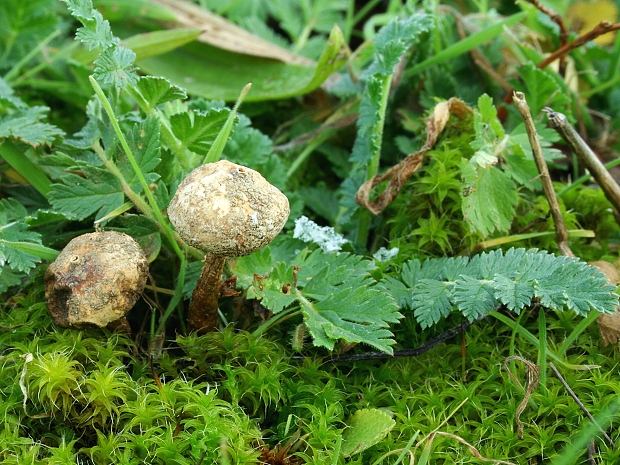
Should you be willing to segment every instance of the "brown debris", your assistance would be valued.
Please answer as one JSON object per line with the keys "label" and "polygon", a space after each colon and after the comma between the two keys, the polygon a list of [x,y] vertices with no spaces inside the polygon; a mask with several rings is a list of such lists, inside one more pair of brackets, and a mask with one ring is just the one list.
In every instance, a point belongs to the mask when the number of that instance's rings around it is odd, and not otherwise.
{"label": "brown debris", "polygon": [[[425,153],[433,147],[439,135],[444,129],[451,114],[463,119],[466,115],[471,113],[471,110],[462,100],[455,98],[438,104],[431,115],[426,120],[427,139],[422,148],[416,152],[410,154],[399,163],[382,175],[377,175],[362,185],[357,192],[355,199],[358,204],[375,214],[381,213],[397,196],[401,188],[407,181],[421,166]],[[372,189],[382,182],[389,179],[389,183],[386,189],[374,200],[369,200]]]}

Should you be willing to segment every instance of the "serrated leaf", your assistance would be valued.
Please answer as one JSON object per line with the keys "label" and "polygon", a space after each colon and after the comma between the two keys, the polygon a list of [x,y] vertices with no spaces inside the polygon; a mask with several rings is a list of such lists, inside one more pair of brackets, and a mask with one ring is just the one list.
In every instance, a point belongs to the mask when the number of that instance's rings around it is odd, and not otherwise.
{"label": "serrated leaf", "polygon": [[396,424],[395,420],[389,415],[383,411],[378,409],[363,409],[355,412],[346,422],[346,427],[342,434],[341,456],[348,457],[360,453],[381,441],[392,429]]}
{"label": "serrated leaf", "polygon": [[[417,260],[405,263],[399,281],[393,278],[383,280],[385,291],[394,295],[400,305],[411,308],[416,318],[423,327],[432,326],[456,307],[465,317],[472,320],[492,310],[500,303],[517,313],[531,304],[534,297],[538,299],[541,306],[558,311],[571,310],[584,317],[592,310],[613,314],[618,302],[618,294],[598,269],[576,259],[562,256],[557,257],[545,251],[513,248],[504,253],[500,250],[480,254],[469,260],[462,256],[457,259],[430,259],[421,266]],[[418,279],[425,267],[433,269],[440,279]],[[408,289],[410,298],[403,296]]]}
{"label": "serrated leaf", "polygon": [[392,74],[395,67],[403,54],[417,42],[422,34],[429,31],[433,26],[432,16],[420,13],[418,13],[405,18],[396,18],[392,20],[376,34],[374,38],[375,50],[375,59],[366,74],[378,74],[382,76],[387,76]]}
{"label": "serrated leaf", "polygon": [[76,39],[87,45],[89,50],[94,50],[99,48],[104,49],[114,44],[115,44],[114,39],[109,22],[102,17],[100,13],[95,10],[94,9],[91,21],[84,19],[83,23],[87,25],[83,27],[78,28],[76,35]]}
{"label": "serrated leaf", "polygon": [[254,168],[266,163],[269,158],[273,156],[273,144],[270,138],[258,130],[251,126],[251,121],[246,115],[239,115],[237,124],[223,151],[223,158],[248,167]]}
{"label": "serrated leaf", "polygon": [[[38,256],[32,253],[34,250],[27,247],[21,247],[22,243],[25,246],[41,246],[41,236],[37,233],[29,230],[27,224],[23,221],[27,215],[26,209],[15,199],[2,199],[0,202],[0,268],[9,268],[16,272],[26,273],[36,266],[42,260]],[[12,277],[10,281],[13,283],[19,274],[15,273],[10,275]],[[0,283],[0,288],[9,286],[14,284],[3,283],[5,284]],[[9,278],[9,274],[5,275]]]}
{"label": "serrated leaf", "polygon": [[[148,184],[155,182],[160,176],[153,171],[161,161],[160,154],[160,129],[159,122],[156,116],[152,115],[145,119],[142,123],[134,125],[131,130],[126,135],[127,141],[137,164],[146,180]],[[119,168],[125,179],[130,185],[133,191],[137,193],[142,193],[142,188],[138,176],[129,162],[124,152],[118,163]]]}
{"label": "serrated leaf", "polygon": [[248,291],[248,299],[256,298],[261,300],[261,304],[265,306],[275,314],[279,313],[298,300],[298,295],[294,286],[295,280],[295,273],[294,266],[288,266],[283,262],[279,262],[269,273],[267,276],[256,277],[253,285]]}
{"label": "serrated leaf", "polygon": [[445,318],[451,313],[453,309],[451,301],[452,295],[450,287],[447,283],[438,280],[422,279],[416,285],[412,292],[412,304],[414,309],[414,316],[423,329],[430,327],[437,323],[441,318]]}
{"label": "serrated leaf", "polygon": [[278,313],[291,306],[298,306],[315,344],[332,350],[336,341],[341,339],[347,342],[361,342],[388,353],[392,352],[391,346],[394,342],[392,334],[387,328],[390,323],[396,323],[401,316],[394,299],[377,287],[369,272],[375,268],[374,262],[361,257],[343,253],[338,254],[334,253],[326,254],[319,249],[310,254],[303,251],[291,261],[290,265],[280,262],[265,276],[257,277],[248,291],[248,298],[259,298],[262,304],[274,313]]}
{"label": "serrated leaf", "polygon": [[213,108],[206,112],[198,111],[178,113],[170,116],[170,122],[171,128],[176,137],[182,142],[183,146],[200,155],[205,155],[208,151],[224,123],[230,114],[230,110],[226,108]]}
{"label": "serrated leaf", "polygon": [[44,144],[51,144],[55,138],[60,137],[64,135],[64,131],[50,124],[41,122],[39,120],[45,118],[49,110],[49,107],[35,106],[17,110],[8,115],[0,119],[0,138],[13,138],[20,141],[35,147]]}
{"label": "serrated leaf", "polygon": [[558,111],[571,103],[568,90],[560,85],[558,81],[551,76],[550,72],[537,68],[533,63],[529,62],[517,68],[522,81],[514,83],[515,90],[523,91],[526,97],[528,105],[535,119],[546,105]]}
{"label": "serrated leaf", "polygon": [[464,275],[456,281],[452,295],[454,302],[459,308],[467,319],[471,321],[493,310],[497,303],[496,299],[494,298],[490,284],[482,280],[477,279]]}
{"label": "serrated leaf", "polygon": [[505,135],[504,129],[501,123],[497,117],[497,110],[493,103],[493,99],[484,93],[478,100],[478,107],[474,112],[474,128],[476,136],[474,141],[470,145],[475,149],[481,149],[487,145],[496,143],[496,141],[501,141]]}
{"label": "serrated leaf", "polygon": [[151,109],[166,102],[179,99],[183,100],[187,98],[185,90],[173,84],[168,80],[162,77],[148,76],[142,76],[138,82],[136,87]]}
{"label": "serrated leaf", "polygon": [[122,46],[106,48],[94,62],[95,66],[94,75],[97,80],[104,84],[109,84],[119,88],[123,88],[128,85],[133,86],[137,84],[138,80],[137,69],[134,65],[136,56],[134,52]]}
{"label": "serrated leaf", "polygon": [[314,345],[333,350],[336,340],[343,340],[349,343],[364,343],[389,354],[393,353],[391,346],[395,344],[392,333],[387,328],[389,323],[396,323],[401,316],[397,311],[397,307],[393,299],[377,290],[364,287],[344,289],[331,295],[324,300],[312,304],[302,303],[301,308],[309,332],[312,336]]}
{"label": "serrated leaf", "polygon": [[116,177],[106,170],[90,166],[84,166],[82,170],[86,178],[73,174],[66,175],[61,178],[62,184],[53,184],[49,197],[50,202],[56,210],[72,218],[81,220],[97,212],[97,218],[103,217],[123,204],[124,196],[120,183]]}
{"label": "serrated leaf", "polygon": [[494,297],[512,311],[519,314],[521,310],[530,304],[535,293],[534,288],[529,285],[515,281],[499,274],[494,277],[495,284],[494,286],[495,290]]}
{"label": "serrated leaf", "polygon": [[515,215],[515,209],[518,199],[514,183],[504,172],[492,166],[486,168],[476,167],[469,162],[462,170],[465,188],[462,194],[462,209],[464,218],[469,225],[472,232],[479,232],[486,236],[497,230],[502,231],[508,230]]}

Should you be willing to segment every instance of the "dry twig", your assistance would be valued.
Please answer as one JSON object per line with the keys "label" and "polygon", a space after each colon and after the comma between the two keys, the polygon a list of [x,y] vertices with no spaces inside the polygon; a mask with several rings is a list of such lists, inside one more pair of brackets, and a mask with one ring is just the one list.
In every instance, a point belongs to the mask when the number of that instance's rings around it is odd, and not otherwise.
{"label": "dry twig", "polygon": [[610,447],[614,447],[614,442],[600,425],[590,413],[583,403],[579,399],[560,373],[554,365],[554,364],[550,362],[550,366],[556,376],[560,381],[569,394],[574,400],[580,408],[584,413],[590,420],[599,430],[607,443]]}
{"label": "dry twig", "polygon": [[543,189],[549,205],[551,214],[553,218],[556,232],[556,238],[560,252],[566,256],[574,256],[567,243],[568,239],[568,232],[565,226],[556,195],[542,151],[530,110],[523,93],[519,92],[514,92],[513,99],[515,104],[524,121],[529,140],[540,176],[543,185]]}
{"label": "dry twig", "polygon": [[588,145],[577,132],[569,123],[565,115],[546,108],[550,126],[556,130],[565,140],[571,147],[572,149],[603,191],[606,197],[618,212],[620,212],[620,187],[600,160]]}

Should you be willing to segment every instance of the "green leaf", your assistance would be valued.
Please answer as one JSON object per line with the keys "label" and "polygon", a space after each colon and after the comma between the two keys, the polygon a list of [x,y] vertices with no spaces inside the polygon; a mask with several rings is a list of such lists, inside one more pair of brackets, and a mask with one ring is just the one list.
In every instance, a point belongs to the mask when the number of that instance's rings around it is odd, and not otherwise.
{"label": "green leaf", "polygon": [[170,116],[170,122],[171,128],[174,134],[182,143],[184,147],[200,155],[205,155],[208,151],[231,111],[226,108],[212,108],[208,112],[198,111],[177,113]]}
{"label": "green leaf", "polygon": [[308,255],[304,250],[294,259],[290,265],[280,262],[265,276],[257,277],[248,292],[248,298],[256,298],[276,315],[288,308],[298,307],[302,314],[314,344],[332,350],[336,341],[341,340],[352,343],[361,342],[388,353],[392,353],[393,335],[387,328],[390,323],[396,323],[401,316],[393,298],[381,291],[369,273],[375,267],[373,262],[347,253],[334,253],[326,254],[319,249]]}
{"label": "green leaf", "polygon": [[201,29],[184,29],[180,28],[178,29],[155,31],[143,34],[139,34],[131,37],[123,41],[124,46],[132,50],[136,55],[136,61],[138,61],[166,53],[191,42],[198,38],[204,31]]}
{"label": "green leaf", "polygon": [[260,101],[287,98],[308,93],[320,86],[328,77],[346,62],[346,55],[343,51],[343,47],[339,47],[340,39],[336,34],[337,40],[329,43],[320,58],[319,63],[312,66],[280,62],[276,60],[235,53],[200,42],[194,42],[168,53],[139,61],[141,70],[152,75],[164,76],[174,83],[185,88],[189,94],[215,100],[236,101],[240,91],[248,82],[252,82],[252,89],[245,101]]}
{"label": "green leaf", "polygon": [[39,121],[45,118],[50,108],[39,106],[18,109],[0,118],[0,138],[12,138],[30,145],[34,147],[44,144],[51,144],[56,138],[64,135],[64,131],[50,124]]}
{"label": "green leaf", "polygon": [[57,211],[75,219],[82,220],[97,212],[97,219],[104,216],[123,204],[124,196],[120,183],[116,177],[106,170],[90,166],[83,166],[82,170],[86,178],[73,174],[64,175],[61,179],[62,184],[53,184],[48,200]]}
{"label": "green leaf", "polygon": [[454,303],[461,310],[463,314],[470,322],[488,312],[496,306],[497,302],[493,295],[492,289],[486,280],[477,279],[466,275],[461,275],[460,279],[456,279],[452,295],[452,299]]}
{"label": "green leaf", "polygon": [[479,232],[486,236],[497,230],[502,231],[508,230],[515,215],[515,207],[518,201],[518,197],[514,182],[504,172],[493,166],[480,167],[471,162],[462,169],[464,184],[462,195],[462,209],[464,218],[469,225],[472,232]]}
{"label": "green leaf", "polygon": [[437,323],[441,318],[445,318],[451,313],[453,309],[451,301],[452,293],[449,285],[439,280],[423,279],[416,284],[416,291],[411,297],[411,306],[415,308],[414,315],[423,329],[430,327]]}
{"label": "green leaf", "polygon": [[597,269],[573,257],[555,256],[545,251],[512,248],[505,253],[500,250],[480,254],[470,260],[465,257],[454,259],[428,259],[422,264],[416,259],[404,264],[400,276],[383,280],[386,292],[394,295],[401,307],[412,309],[416,320],[425,328],[433,325],[456,308],[462,315],[471,320],[494,310],[498,303],[503,303],[509,309],[518,313],[531,304],[535,297],[543,307],[557,311],[570,310],[584,317],[592,310],[613,314],[619,301],[615,289]]}
{"label": "green leaf", "polygon": [[[130,132],[126,134],[127,142],[140,169],[148,184],[158,181],[159,175],[153,171],[161,161],[160,155],[159,122],[156,116],[152,115],[145,119],[142,123],[134,125]],[[140,194],[143,190],[137,174],[129,163],[125,153],[117,160],[117,164],[124,178],[130,185],[133,191]]]}
{"label": "green leaf", "polygon": [[364,74],[367,76],[374,75],[384,77],[392,75],[395,67],[400,60],[404,53],[408,51],[411,47],[419,41],[422,34],[431,30],[434,24],[431,16],[426,14],[418,13],[403,19],[397,17],[392,20],[376,34],[373,40],[375,47],[375,58],[370,66]]}
{"label": "green leaf", "polygon": [[95,66],[94,75],[97,80],[104,84],[109,84],[118,88],[122,88],[128,85],[132,86],[137,84],[139,78],[137,74],[137,68],[133,66],[136,56],[134,52],[121,46],[106,48],[94,62]]}
{"label": "green leaf", "polygon": [[526,307],[531,301],[534,296],[535,292],[534,288],[529,285],[514,281],[499,274],[494,277],[496,283],[494,297],[503,304],[510,310],[518,314],[522,308]]}
{"label": "green leaf", "polygon": [[343,433],[343,437],[341,449],[341,456],[348,457],[360,453],[381,441],[393,428],[397,423],[393,420],[390,415],[383,411],[378,409],[363,409],[355,412],[346,422],[346,427]]}
{"label": "green leaf", "polygon": [[[186,92],[181,88],[172,84],[169,80],[161,77],[147,76],[143,76],[139,80],[135,89],[139,92],[141,96],[148,105],[150,109],[154,109],[157,106],[166,102],[179,99],[179,100],[183,100],[187,98]],[[134,88],[130,88],[130,92],[134,92]]]}
{"label": "green leaf", "polygon": [[28,214],[25,208],[16,199],[0,199],[0,271],[0,292],[4,292],[11,286],[18,284],[22,278],[40,262],[41,258],[54,259],[56,252],[41,245],[41,236],[37,233],[29,230],[28,226],[24,221]]}
{"label": "green leaf", "polygon": [[568,91],[565,86],[561,86],[558,81],[551,76],[551,72],[537,68],[533,63],[528,62],[517,69],[523,81],[514,83],[515,90],[522,91],[525,95],[532,114],[535,119],[541,112],[544,107],[548,106],[553,108],[557,111],[561,111],[572,103]]}

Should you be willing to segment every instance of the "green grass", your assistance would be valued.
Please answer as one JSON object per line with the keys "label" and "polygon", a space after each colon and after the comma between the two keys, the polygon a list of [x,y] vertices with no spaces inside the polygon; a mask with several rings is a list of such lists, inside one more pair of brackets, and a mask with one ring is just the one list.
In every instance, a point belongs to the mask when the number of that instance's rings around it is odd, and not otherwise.
{"label": "green grass", "polygon": [[[584,448],[575,448],[591,430],[587,419],[553,374],[549,371],[546,386],[535,390],[521,417],[525,425],[523,438],[518,438],[515,415],[525,393],[505,372],[504,361],[510,354],[511,327],[488,318],[467,330],[465,359],[459,336],[418,357],[347,363],[324,362],[317,352],[302,361],[290,359],[290,351],[267,336],[256,338],[243,331],[226,330],[204,336],[178,337],[159,358],[148,361],[129,337],[104,331],[78,331],[54,329],[37,292],[18,298],[0,313],[2,355],[0,381],[4,426],[0,439],[1,463],[197,463],[203,453],[210,463],[255,463],[261,446],[285,443],[293,436],[303,438],[295,454],[310,463],[393,463],[399,453],[413,454],[432,463],[480,463],[456,437],[474,446],[483,457],[517,463],[534,460],[557,463],[585,463]],[[618,347],[601,348],[596,326],[591,324],[579,337],[564,359],[567,364],[599,365],[587,371],[559,367],[565,379],[600,422],[611,427],[612,438],[620,387],[616,381]],[[397,422],[384,441],[347,460],[336,456],[335,447],[350,415],[364,408],[380,408]],[[578,322],[579,318],[549,313],[547,319],[549,349],[555,350]],[[527,359],[536,360],[538,348],[517,333],[514,352]],[[597,441],[601,463],[614,463],[620,452]],[[526,314],[523,328],[536,332],[537,317]],[[516,364],[515,376],[522,384],[526,381],[522,365]],[[435,431],[431,441],[418,442]]]}

